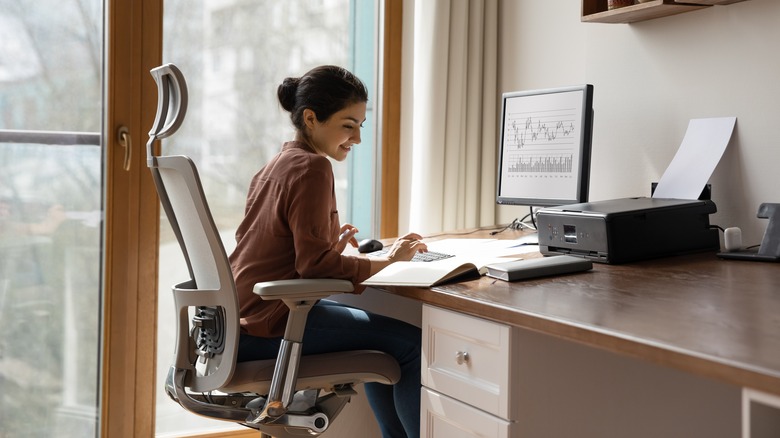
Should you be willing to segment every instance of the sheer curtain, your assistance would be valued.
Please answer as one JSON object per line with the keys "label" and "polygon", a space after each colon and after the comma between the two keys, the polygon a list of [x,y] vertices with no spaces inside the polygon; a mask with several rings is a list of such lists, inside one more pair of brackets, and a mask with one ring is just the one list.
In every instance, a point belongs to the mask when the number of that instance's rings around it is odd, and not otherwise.
{"label": "sheer curtain", "polygon": [[403,104],[405,110],[413,111],[409,224],[409,229],[425,234],[495,224],[495,164],[497,133],[497,0],[418,0],[414,2],[413,71],[413,96]]}

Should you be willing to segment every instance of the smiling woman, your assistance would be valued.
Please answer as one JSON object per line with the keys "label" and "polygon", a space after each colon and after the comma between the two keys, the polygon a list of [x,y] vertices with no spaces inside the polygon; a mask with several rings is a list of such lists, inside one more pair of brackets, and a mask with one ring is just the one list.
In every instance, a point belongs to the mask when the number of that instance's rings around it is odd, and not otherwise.
{"label": "smiling woman", "polygon": [[[254,173],[279,152],[284,142],[294,138],[294,128],[277,99],[276,88],[285,77],[296,76],[318,65],[338,65],[355,73],[366,85],[368,104],[357,122],[348,122],[359,134],[359,146],[351,147],[344,162],[333,164],[335,193],[343,220],[354,224],[367,236],[372,235],[376,146],[374,137],[377,99],[375,90],[378,2],[359,0],[295,0],[280,2],[211,2],[203,0],[165,0],[163,62],[174,62],[185,74],[190,92],[187,119],[175,137],[161,142],[165,154],[186,154],[196,160],[211,209],[228,253],[235,247],[235,233],[243,214],[247,188]],[[186,264],[175,252],[179,249],[164,217],[161,221],[159,281],[157,387],[156,429],[158,435],[197,433],[226,428],[229,424],[206,420],[184,412],[161,392],[173,345],[171,284],[186,276]],[[346,131],[344,122],[333,126]],[[365,129],[358,128],[365,118]],[[354,139],[343,143],[358,144]]]}
{"label": "smiling woman", "polygon": [[[333,66],[319,66],[298,78],[288,78],[278,87],[278,97],[283,108],[290,113],[296,132],[294,141],[286,142],[283,147],[253,178],[250,184],[244,217],[236,233],[237,247],[229,257],[239,301],[241,324],[238,361],[273,359],[280,352],[288,311],[288,304],[263,299],[252,291],[259,282],[306,278],[331,278],[349,280],[354,284],[354,293],[361,293],[365,288],[361,283],[391,263],[410,260],[417,252],[427,250],[420,235],[410,233],[397,240],[386,256],[371,258],[344,253],[347,244],[357,247],[356,228],[349,224],[341,224],[334,192],[334,178],[329,158],[339,161],[345,160],[352,145],[360,140],[358,121],[365,119],[366,89],[362,82],[346,69]],[[303,334],[302,355],[329,353],[351,350],[380,351],[392,357],[400,367],[400,380],[392,386],[371,381],[364,384],[365,391],[384,437],[418,437],[420,432],[420,329],[408,323],[324,300],[313,306]]]}
{"label": "smiling woman", "polygon": [[354,145],[360,143],[361,120],[365,120],[366,102],[353,103],[324,121],[320,122],[312,110],[304,110],[304,119],[307,127],[316,133],[309,140],[317,152],[336,161],[344,161]]}

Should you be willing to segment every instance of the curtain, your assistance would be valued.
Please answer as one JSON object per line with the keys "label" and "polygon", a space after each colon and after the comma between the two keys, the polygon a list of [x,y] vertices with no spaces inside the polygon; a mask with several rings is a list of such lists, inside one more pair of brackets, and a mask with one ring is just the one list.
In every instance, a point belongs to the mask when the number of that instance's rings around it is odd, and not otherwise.
{"label": "curtain", "polygon": [[425,234],[494,224],[497,133],[497,0],[415,0],[414,12],[413,96],[411,102],[413,114],[409,226],[410,230]]}

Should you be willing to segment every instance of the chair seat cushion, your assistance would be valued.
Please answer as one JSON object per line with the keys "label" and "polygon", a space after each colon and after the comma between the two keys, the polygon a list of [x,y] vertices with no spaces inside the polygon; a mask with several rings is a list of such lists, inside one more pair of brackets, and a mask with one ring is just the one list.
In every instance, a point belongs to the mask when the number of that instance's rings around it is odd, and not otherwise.
{"label": "chair seat cushion", "polygon": [[[396,360],[384,352],[369,350],[347,351],[303,356],[300,361],[296,390],[323,388],[329,390],[335,386],[352,383],[376,382],[386,384],[395,384],[400,378],[400,368]],[[269,391],[276,359],[241,362],[237,363],[235,371],[231,380],[221,391],[234,393],[243,392],[249,392],[266,395]]]}

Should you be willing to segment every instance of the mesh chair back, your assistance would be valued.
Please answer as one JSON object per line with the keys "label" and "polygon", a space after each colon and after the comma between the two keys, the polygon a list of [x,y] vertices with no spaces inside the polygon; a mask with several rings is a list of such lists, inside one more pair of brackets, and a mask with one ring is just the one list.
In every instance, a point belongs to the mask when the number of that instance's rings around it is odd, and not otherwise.
{"label": "mesh chair back", "polygon": [[235,286],[226,253],[213,220],[195,164],[187,156],[156,156],[154,152],[156,139],[167,137],[178,129],[186,112],[187,96],[186,83],[181,73],[174,65],[168,64],[151,71],[158,85],[158,111],[147,147],[147,164],[151,171],[162,206],[180,245],[189,270],[190,278],[173,287],[177,324],[177,339],[175,349],[174,367],[188,371],[185,385],[194,391],[201,392],[217,389],[228,383],[233,375],[236,358],[239,326],[238,317],[238,302]]}

